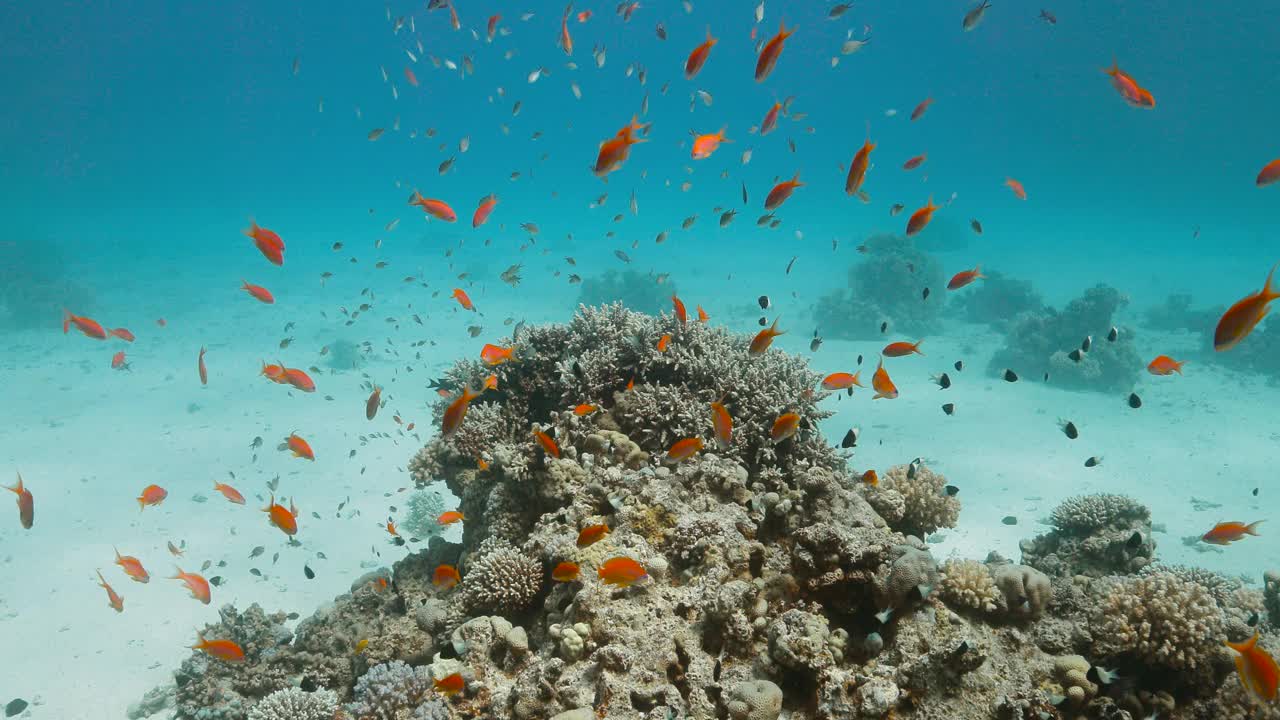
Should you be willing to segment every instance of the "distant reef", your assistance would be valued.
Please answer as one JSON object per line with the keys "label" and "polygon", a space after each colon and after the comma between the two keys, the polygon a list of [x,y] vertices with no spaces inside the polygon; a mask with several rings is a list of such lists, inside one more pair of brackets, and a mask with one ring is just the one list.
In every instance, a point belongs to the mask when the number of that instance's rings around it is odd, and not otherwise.
{"label": "distant reef", "polygon": [[821,333],[827,337],[854,340],[882,338],[881,324],[888,323],[886,331],[918,336],[934,334],[941,328],[940,315],[944,303],[946,282],[940,262],[933,256],[918,248],[911,238],[888,234],[871,236],[857,249],[864,256],[849,268],[847,286],[820,297],[813,309],[814,320]]}
{"label": "distant reef", "polygon": [[67,308],[78,314],[86,314],[92,311],[93,296],[87,285],[70,274],[63,255],[56,244],[48,241],[24,239],[20,240],[0,240],[0,328],[15,330],[37,327],[57,327],[61,320],[63,309]]}
{"label": "distant reef", "polygon": [[[447,718],[825,720],[841,718],[1000,719],[1277,718],[1276,709],[1250,701],[1222,644],[1260,634],[1270,649],[1280,644],[1280,574],[1269,574],[1263,592],[1207,571],[1158,565],[1148,509],[1124,495],[1087,495],[1069,499],[1052,512],[1049,533],[1024,542],[1021,564],[998,557],[936,561],[926,536],[956,523],[962,508],[951,479],[917,460],[885,469],[871,486],[817,430],[825,395],[804,360],[776,350],[750,356],[747,338],[708,325],[634,313],[618,305],[581,308],[569,324],[531,327],[522,333],[523,360],[498,366],[499,388],[477,399],[454,434],[432,439],[410,462],[410,473],[421,488],[442,481],[461,501],[463,535],[458,545],[437,537],[391,566],[356,579],[347,592],[289,630],[286,614],[225,606],[203,637],[235,640],[246,651],[244,662],[225,662],[194,652],[175,673],[175,684],[150,693],[130,717],[157,712],[187,720],[430,720]],[[1114,290],[1097,287],[1063,313],[1032,314],[1046,339],[1034,356],[1042,362],[1070,337],[1102,333],[1120,299]],[[722,401],[735,423],[729,441],[718,447],[712,437],[711,402]],[[448,372],[454,386],[476,382],[494,370],[468,358]],[[798,433],[780,442],[770,441],[770,428],[786,411],[799,414]],[[707,448],[680,462],[666,458],[676,440],[701,437]],[[447,563],[462,572],[457,586],[432,582],[438,567]],[[552,569],[572,561],[581,573],[552,577]],[[657,352],[653,339],[671,334],[667,352]],[[455,685],[451,696],[435,690],[446,678]]]}
{"label": "distant reef", "polygon": [[661,310],[671,310],[671,296],[676,293],[676,285],[665,278],[630,270],[609,270],[600,274],[584,278],[581,283],[578,304],[590,306],[619,302],[629,309],[643,313],[656,314]]}

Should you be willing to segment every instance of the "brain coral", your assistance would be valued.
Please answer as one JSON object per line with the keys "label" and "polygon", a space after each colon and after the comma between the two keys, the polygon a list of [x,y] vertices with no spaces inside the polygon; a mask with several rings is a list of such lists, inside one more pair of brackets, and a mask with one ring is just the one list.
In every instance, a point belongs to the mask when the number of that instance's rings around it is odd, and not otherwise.
{"label": "brain coral", "polygon": [[1102,656],[1130,654],[1144,664],[1176,670],[1191,670],[1208,665],[1219,653],[1223,628],[1223,617],[1210,590],[1195,582],[1183,579],[1170,572],[1156,572],[1114,582],[1096,607],[1091,623],[1095,653]]}

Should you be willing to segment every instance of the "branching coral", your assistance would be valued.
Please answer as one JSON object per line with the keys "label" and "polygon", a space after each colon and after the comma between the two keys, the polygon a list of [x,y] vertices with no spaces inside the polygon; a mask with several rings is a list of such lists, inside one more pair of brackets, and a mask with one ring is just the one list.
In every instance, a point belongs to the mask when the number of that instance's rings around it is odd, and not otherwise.
{"label": "branching coral", "polygon": [[986,565],[978,561],[969,559],[960,560],[952,559],[943,564],[941,571],[941,578],[938,588],[940,596],[949,603],[965,608],[987,612],[994,612],[1000,607],[1000,593]]}
{"label": "branching coral", "polygon": [[890,527],[903,533],[922,537],[939,529],[954,527],[958,519],[961,505],[957,496],[944,490],[948,484],[945,477],[932,471],[922,464],[904,464],[891,467],[881,476],[877,486],[863,486],[863,491],[869,503],[889,523]]}
{"label": "branching coral", "polygon": [[489,543],[490,547],[481,547],[479,558],[469,564],[462,585],[462,592],[471,611],[490,611],[500,614],[509,614],[523,610],[533,602],[542,587],[543,566],[537,559],[529,557],[514,548],[499,544]]}
{"label": "branching coral", "polygon": [[1110,494],[1095,494],[1068,498],[1051,513],[1050,522],[1054,527],[1052,532],[1020,542],[1024,563],[1050,575],[1067,576],[1082,574],[1097,577],[1113,573],[1134,573],[1146,566],[1154,555],[1155,541],[1151,531],[1150,514],[1146,507],[1126,496]]}
{"label": "branching coral", "polygon": [[[860,245],[865,257],[848,270],[848,288],[838,290],[819,299],[814,308],[814,321],[827,336],[845,339],[868,339],[881,337],[880,325],[886,322],[897,332],[918,335],[932,333],[938,329],[938,317],[944,302],[944,278],[940,263],[932,256],[916,247],[911,238],[893,235],[874,235]],[[926,298],[923,291],[926,287],[934,290]]]}
{"label": "branching coral", "polygon": [[1102,598],[1091,621],[1091,629],[1095,642],[1094,651],[1101,656],[1129,655],[1143,664],[1180,671],[1208,666],[1219,654],[1223,629],[1223,617],[1211,592],[1198,583],[1182,579],[1170,572],[1158,572],[1114,582]]}
{"label": "branching coral", "polygon": [[1146,507],[1129,497],[1116,494],[1094,494],[1069,497],[1058,505],[1051,513],[1050,522],[1058,530],[1085,534],[1121,523],[1129,524],[1133,521],[1148,521],[1150,516],[1149,511]]}
{"label": "branching coral", "polygon": [[412,667],[400,661],[393,661],[372,668],[356,682],[353,702],[347,706],[347,711],[358,720],[404,720],[405,716],[424,701],[432,691],[432,681],[425,669]]}
{"label": "branching coral", "polygon": [[338,707],[338,697],[334,692],[322,688],[310,693],[291,687],[270,694],[252,708],[248,715],[248,720],[333,720]]}

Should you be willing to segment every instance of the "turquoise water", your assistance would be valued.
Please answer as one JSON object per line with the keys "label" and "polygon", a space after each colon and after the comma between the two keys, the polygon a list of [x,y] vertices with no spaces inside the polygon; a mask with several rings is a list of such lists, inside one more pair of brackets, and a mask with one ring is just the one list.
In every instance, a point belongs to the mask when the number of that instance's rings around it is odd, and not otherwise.
{"label": "turquoise water", "polygon": [[[36,498],[35,528],[1,521],[0,627],[30,659],[9,661],[0,693],[43,698],[41,717],[78,717],[92,697],[116,713],[164,678],[215,611],[191,601],[173,581],[165,541],[187,541],[191,566],[227,559],[238,575],[213,601],[275,605],[302,612],[344,590],[361,564],[391,559],[379,526],[408,480],[402,467],[432,431],[427,382],[454,360],[510,335],[513,322],[565,322],[579,298],[568,277],[624,269],[669,276],[686,303],[740,332],[755,332],[762,293],[788,332],[775,347],[810,356],[819,372],[852,371],[890,339],[838,340],[811,318],[818,297],[841,286],[869,235],[902,232],[909,214],[928,199],[953,200],[920,237],[949,275],[978,264],[1028,281],[1057,308],[1102,281],[1130,299],[1116,323],[1135,328],[1143,365],[1160,353],[1190,359],[1184,378],[1140,376],[1147,412],[1127,413],[1123,393],[1079,393],[1025,381],[1012,390],[983,372],[1004,336],[949,314],[923,346],[930,355],[896,376],[904,396],[895,402],[839,399],[827,432],[834,443],[850,425],[882,429],[859,462],[884,466],[917,456],[935,458],[965,488],[966,514],[942,548],[980,558],[988,548],[1016,556],[1017,540],[1065,494],[1124,491],[1150,504],[1167,529],[1160,557],[1255,577],[1277,545],[1267,536],[1208,555],[1178,541],[1224,520],[1259,520],[1277,435],[1270,373],[1236,372],[1206,351],[1197,329],[1144,328],[1143,310],[1185,291],[1196,309],[1226,305],[1259,288],[1280,247],[1272,235],[1278,190],[1253,185],[1258,169],[1278,155],[1273,18],[1268,4],[1053,2],[1054,26],[1037,17],[1039,6],[997,3],[973,32],[961,32],[964,3],[860,3],[836,20],[824,4],[767,2],[759,25],[750,2],[643,3],[626,23],[611,4],[575,4],[593,17],[571,23],[576,69],[557,45],[561,4],[459,4],[461,31],[420,3],[20,4],[0,8],[3,114],[0,129],[1,276],[11,289],[40,278],[37,302],[11,301],[0,359],[0,401],[10,420],[0,432],[0,474],[21,472]],[[210,490],[230,474],[258,508],[278,474],[331,561],[313,582],[301,577],[302,555],[256,514],[223,504]],[[606,184],[590,173],[598,145],[639,113],[653,128]],[[257,377],[260,359],[320,370],[316,395],[292,394]],[[59,333],[62,306],[138,335],[133,345]],[[843,194],[844,170],[869,131],[876,146],[864,204]],[[753,82],[756,45],[782,22],[798,28],[766,82]],[[1154,110],[1129,108],[1100,71],[1114,59],[1157,98]],[[927,378],[963,357],[971,380],[951,395],[962,411],[947,419]],[[805,184],[779,210],[776,230],[754,224],[770,186],[797,173]],[[283,267],[269,265],[241,232],[253,218],[288,243]],[[113,543],[142,557],[155,577],[144,587],[111,568]],[[414,188],[454,206],[457,224],[429,221],[405,200]],[[719,41],[695,80],[682,77],[683,60],[710,28]],[[369,342],[357,370],[330,367],[322,347]],[[296,429],[317,449],[314,465],[279,454],[274,445]],[[1056,417],[1084,418],[1090,448],[1062,447]],[[689,131],[730,137],[709,160],[691,161]],[[265,580],[242,573],[250,548],[282,553]],[[362,418],[368,381],[387,387],[388,405],[375,425]],[[100,567],[127,601],[118,618],[89,580]],[[773,102],[792,97],[790,112],[767,137],[750,134]],[[169,489],[168,501],[139,515],[134,497],[151,482]],[[492,192],[500,200],[487,226],[470,228],[475,203]],[[278,302],[263,307],[239,290],[241,279],[270,288]],[[200,387],[195,368],[199,347],[209,347],[210,385]],[[448,294],[465,287],[480,313],[461,312]],[[66,693],[55,680],[74,664],[83,687]],[[496,11],[504,33],[486,43],[484,21]],[[871,37],[859,53],[840,55],[842,41]],[[498,279],[511,264],[522,265],[518,287]],[[1028,189],[1022,202],[1002,183],[1011,175]],[[132,372],[109,367],[116,351],[126,350]],[[907,116],[927,96],[936,100],[918,122]],[[928,162],[910,173],[899,166],[921,152]],[[1079,466],[1093,454],[1107,458],[1099,472]],[[714,206],[740,212],[722,229]],[[1192,496],[1221,506],[1196,511]],[[811,352],[814,330],[828,340]]]}

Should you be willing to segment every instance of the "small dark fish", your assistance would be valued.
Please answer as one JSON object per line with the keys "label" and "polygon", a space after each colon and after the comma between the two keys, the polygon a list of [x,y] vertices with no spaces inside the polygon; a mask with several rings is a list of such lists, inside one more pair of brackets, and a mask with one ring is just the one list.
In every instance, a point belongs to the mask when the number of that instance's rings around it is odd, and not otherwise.
{"label": "small dark fish", "polygon": [[1126,542],[1126,545],[1131,549],[1140,547],[1143,543],[1143,537],[1140,531],[1135,531]]}
{"label": "small dark fish", "polygon": [[841,447],[846,449],[856,447],[857,442],[859,435],[858,429],[854,428],[848,430],[841,442]]}
{"label": "small dark fish", "polygon": [[1134,409],[1142,408],[1142,401],[1140,397],[1137,393],[1131,393],[1128,398],[1128,406]]}
{"label": "small dark fish", "polygon": [[250,568],[249,573],[257,577],[261,577],[262,575],[261,571],[259,569],[255,568]]}
{"label": "small dark fish", "polygon": [[265,546],[255,546],[252,550],[249,556],[250,559],[257,557],[261,555],[265,552]]}
{"label": "small dark fish", "polygon": [[743,181],[741,188],[742,201],[744,205],[748,203],[748,196],[747,189]]}
{"label": "small dark fish", "polygon": [[1092,336],[1086,336],[1081,344],[1080,350],[1085,353],[1087,353],[1091,350],[1092,340]]}
{"label": "small dark fish", "polygon": [[256,436],[251,443],[250,447],[253,449],[257,449],[262,447],[264,441],[261,436]]}
{"label": "small dark fish", "polygon": [[955,407],[954,403],[946,403],[941,406],[943,411],[946,415],[950,416],[954,414]]}
{"label": "small dark fish", "polygon": [[1010,369],[1006,369],[1003,375],[1003,379],[1007,382],[1012,383],[1017,382],[1018,376],[1015,372]]}
{"label": "small dark fish", "polygon": [[1082,361],[1084,353],[1078,348],[1073,350],[1067,355],[1073,362],[1078,363]]}
{"label": "small dark fish", "polygon": [[695,215],[687,217],[682,221],[681,228],[686,230],[691,228],[696,222],[698,217],[695,213]]}
{"label": "small dark fish", "polygon": [[823,342],[823,338],[817,335],[815,330],[815,334],[810,343],[810,350],[815,353],[821,346]]}
{"label": "small dark fish", "polygon": [[1119,331],[1117,327],[1114,326],[1110,328],[1106,339],[1110,342],[1114,342],[1118,339]]}
{"label": "small dark fish", "polygon": [[860,367],[863,363],[863,355],[859,354],[856,359],[856,364]]}
{"label": "small dark fish", "polygon": [[963,360],[957,360],[953,365],[957,372],[963,371]]}
{"label": "small dark fish", "polygon": [[1009,515],[1002,518],[1002,522],[1004,525],[1013,526],[1017,525],[1018,523],[1016,516]]}
{"label": "small dark fish", "polygon": [[938,385],[939,385],[940,389],[949,389],[952,384],[948,374],[944,372],[940,375],[932,376],[931,380]]}
{"label": "small dark fish", "polygon": [[964,17],[962,23],[962,28],[965,32],[969,32],[978,26],[983,18],[985,12],[990,6],[989,0],[983,0],[980,4],[969,11]]}
{"label": "small dark fish", "polygon": [[960,490],[957,486],[953,485],[946,485],[943,489],[942,494],[948,497],[953,497],[958,494]]}
{"label": "small dark fish", "polygon": [[905,205],[901,203],[895,203],[890,209],[890,213],[891,217],[899,214],[905,209]]}
{"label": "small dark fish", "polygon": [[665,41],[667,37],[667,33],[665,27],[663,23],[659,22],[656,26],[655,31],[657,36],[659,40]]}
{"label": "small dark fish", "polygon": [[468,334],[472,337],[478,337],[482,333],[483,329],[481,326],[468,326]]}
{"label": "small dark fish", "polygon": [[972,229],[976,234],[981,235],[983,234],[983,229],[982,225],[978,219],[975,218],[970,220],[970,225]]}
{"label": "small dark fish", "polygon": [[1101,464],[1102,460],[1099,456],[1092,456],[1083,463],[1086,468],[1091,468],[1096,467]]}
{"label": "small dark fish", "polygon": [[1046,371],[1043,376],[1043,381],[1047,383],[1049,380],[1050,376],[1049,372]]}
{"label": "small dark fish", "polygon": [[285,349],[289,347],[295,338],[292,337],[288,337],[283,339],[279,342],[279,349]]}
{"label": "small dark fish", "polygon": [[887,331],[888,323],[887,321],[883,321],[880,326],[880,330],[881,334],[883,334]]}
{"label": "small dark fish", "polygon": [[614,253],[616,257],[625,263],[630,263],[631,261],[628,255],[624,251],[620,250],[615,250]]}
{"label": "small dark fish", "polygon": [[763,327],[768,325],[768,323],[767,319],[763,316],[761,316],[758,320],[758,322],[759,326]]}
{"label": "small dark fish", "polygon": [[725,227],[730,224],[736,215],[736,210],[728,210],[721,215],[719,222],[719,227]]}
{"label": "small dark fish", "polygon": [[788,264],[786,268],[785,275],[789,275],[795,262],[798,258],[798,256],[793,256]]}
{"label": "small dark fish", "polygon": [[1078,430],[1072,421],[1065,421],[1060,424],[1060,428],[1069,439],[1078,439],[1079,435]]}
{"label": "small dark fish", "polygon": [[1247,624],[1251,627],[1256,627],[1260,620],[1260,616],[1258,612],[1254,611],[1247,620]]}
{"label": "small dark fish", "polygon": [[15,716],[23,712],[28,707],[29,703],[23,699],[17,698],[7,703],[5,707],[5,714],[6,718]]}
{"label": "small dark fish", "polygon": [[1055,15],[1048,10],[1042,9],[1040,12],[1039,18],[1043,20],[1050,25],[1057,25],[1057,19]]}
{"label": "small dark fish", "polygon": [[829,9],[828,14],[828,19],[836,19],[840,17],[852,7],[852,3],[842,3],[834,6]]}
{"label": "small dark fish", "polygon": [[220,587],[224,580],[222,576],[213,576],[208,579],[210,584],[216,587]]}
{"label": "small dark fish", "polygon": [[759,305],[762,310],[767,310],[770,308],[771,304],[769,297],[766,295],[762,295],[758,297],[757,301]]}
{"label": "small dark fish", "polygon": [[930,295],[930,288],[925,287],[922,292],[922,300],[927,301]]}
{"label": "small dark fish", "polygon": [[1251,492],[1251,494],[1256,498],[1259,494],[1259,488],[1255,487]]}

